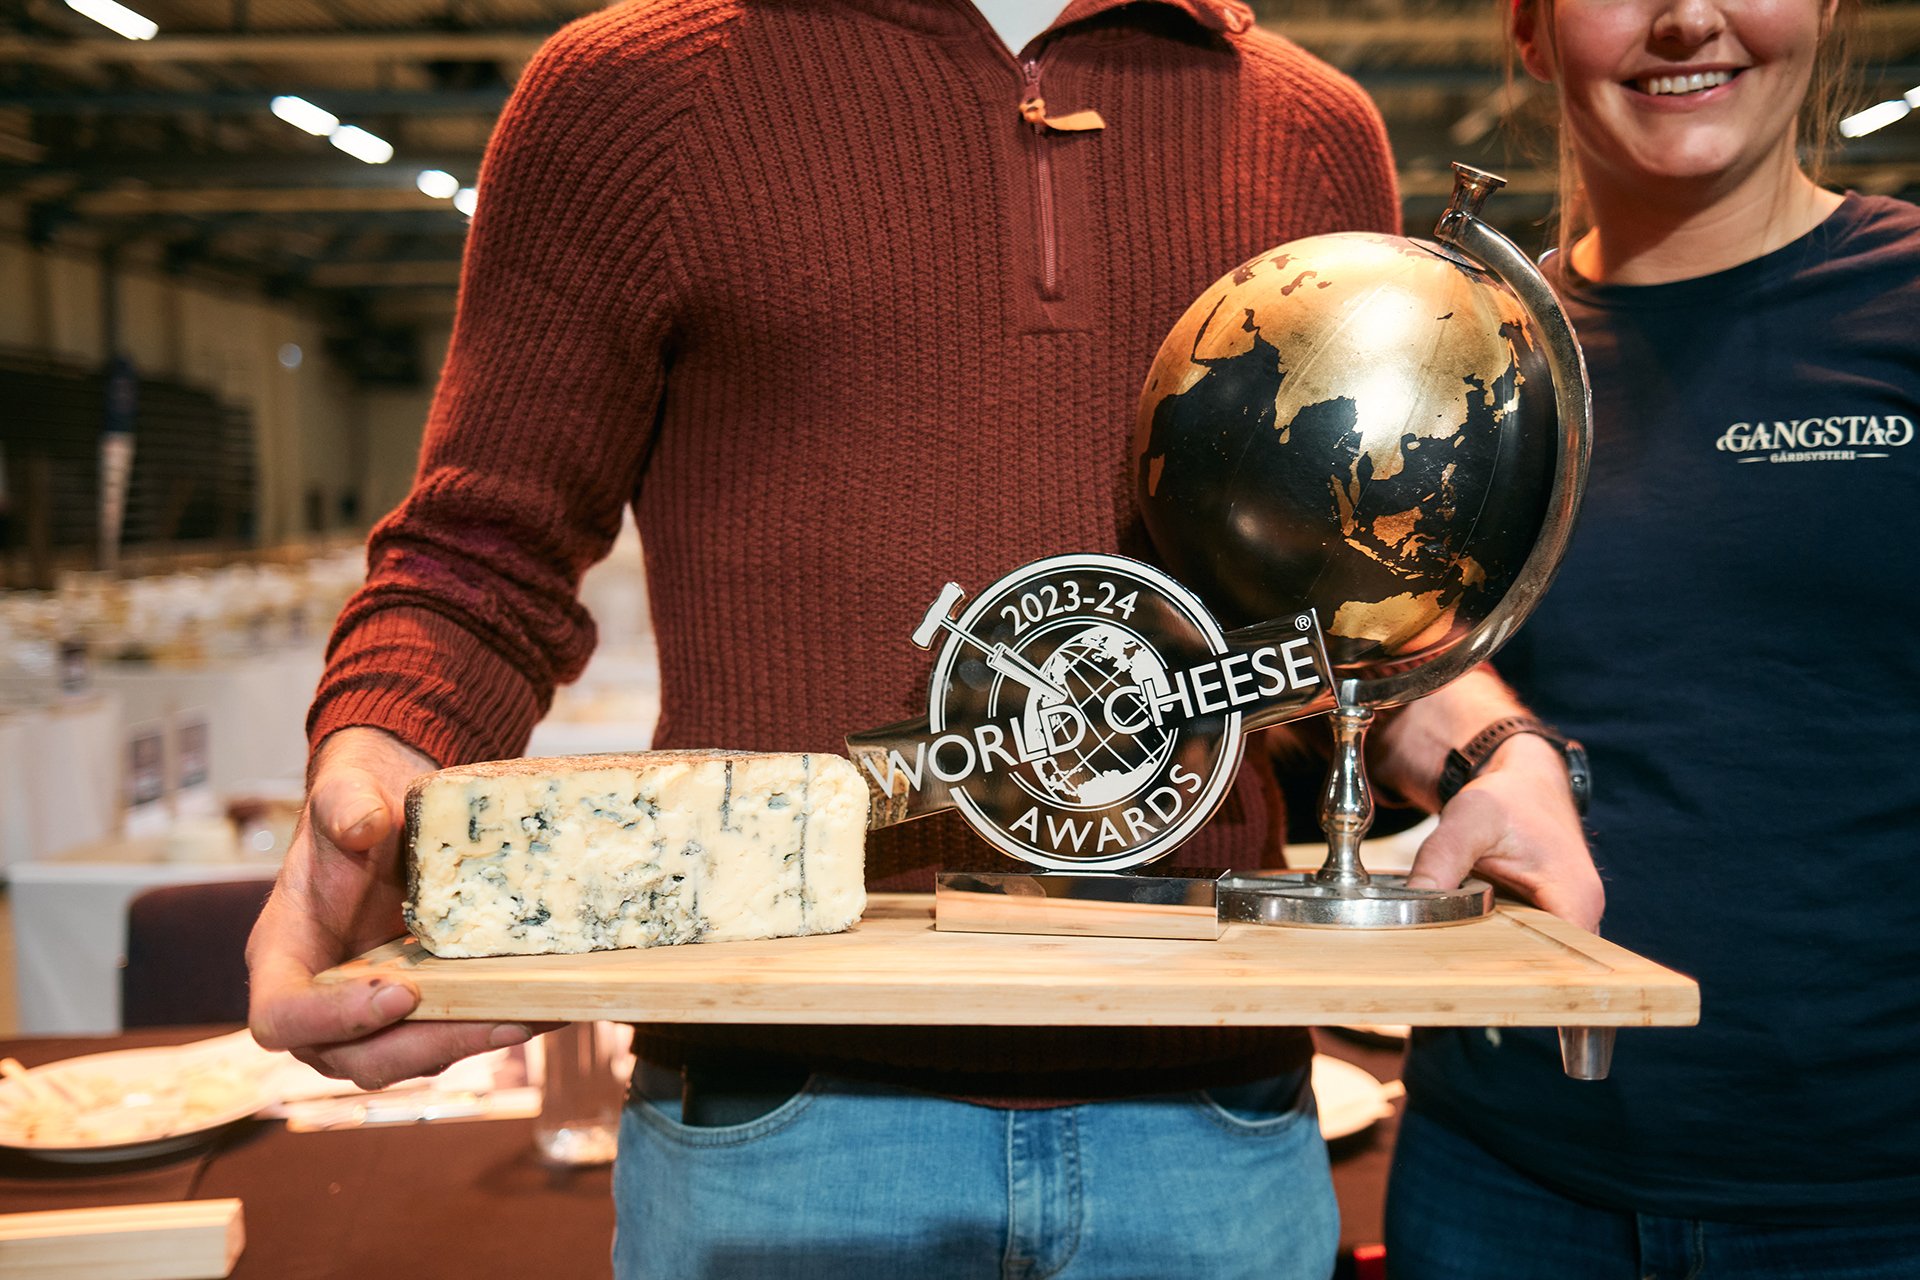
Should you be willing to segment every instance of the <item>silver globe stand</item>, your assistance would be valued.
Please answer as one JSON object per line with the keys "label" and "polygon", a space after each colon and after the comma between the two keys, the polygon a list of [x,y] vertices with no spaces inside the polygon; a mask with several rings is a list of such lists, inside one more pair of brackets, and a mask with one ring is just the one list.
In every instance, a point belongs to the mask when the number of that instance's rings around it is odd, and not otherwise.
{"label": "silver globe stand", "polygon": [[1245,923],[1342,928],[1407,928],[1454,924],[1479,919],[1492,911],[1493,889],[1487,882],[1471,878],[1452,891],[1409,888],[1403,875],[1371,875],[1362,865],[1359,848],[1374,819],[1374,802],[1364,767],[1364,739],[1376,712],[1356,701],[1357,681],[1348,680],[1340,685],[1339,702],[1331,714],[1335,752],[1320,810],[1321,824],[1328,837],[1329,856],[1318,871],[1235,874],[1222,881],[1222,919]]}
{"label": "silver globe stand", "polygon": [[[1222,915],[1234,921],[1278,925],[1364,929],[1425,927],[1470,922],[1493,912],[1493,890],[1486,882],[1471,878],[1453,890],[1408,888],[1405,875],[1370,875],[1361,863],[1360,845],[1373,820],[1374,805],[1364,763],[1364,738],[1377,710],[1402,705],[1433,692],[1489,658],[1522,623],[1546,591],[1565,553],[1584,488],[1590,452],[1590,402],[1583,355],[1550,286],[1531,260],[1478,216],[1487,198],[1506,183],[1495,175],[1455,162],[1455,189],[1434,233],[1442,249],[1502,279],[1540,330],[1553,378],[1558,422],[1558,460],[1538,539],[1504,597],[1462,642],[1425,663],[1382,677],[1342,680],[1331,716],[1335,750],[1320,814],[1330,853],[1315,872],[1238,873],[1221,882]],[[1568,1072],[1574,1075],[1576,1058],[1592,1066],[1602,1050],[1584,1041],[1577,1050],[1566,1046]]]}

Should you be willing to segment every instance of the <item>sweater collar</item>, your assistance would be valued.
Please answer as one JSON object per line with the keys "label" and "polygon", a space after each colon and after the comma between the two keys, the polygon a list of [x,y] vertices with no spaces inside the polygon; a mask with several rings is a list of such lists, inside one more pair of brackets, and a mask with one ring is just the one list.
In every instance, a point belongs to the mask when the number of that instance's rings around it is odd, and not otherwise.
{"label": "sweater collar", "polygon": [[[1253,11],[1241,0],[1072,0],[1049,27],[1048,33],[1124,8],[1176,10],[1209,32],[1235,34],[1248,30],[1254,23]],[[854,5],[884,19],[941,36],[961,36],[976,33],[983,22],[968,0],[849,0]]]}

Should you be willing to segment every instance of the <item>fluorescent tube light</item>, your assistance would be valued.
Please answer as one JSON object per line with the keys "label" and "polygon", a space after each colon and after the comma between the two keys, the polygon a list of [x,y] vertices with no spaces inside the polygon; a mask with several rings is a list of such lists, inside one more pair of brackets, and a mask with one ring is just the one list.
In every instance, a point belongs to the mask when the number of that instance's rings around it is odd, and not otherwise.
{"label": "fluorescent tube light", "polygon": [[374,134],[357,126],[343,125],[333,131],[330,138],[332,145],[361,161],[371,164],[384,164],[392,158],[394,150],[391,144]]}
{"label": "fluorescent tube light", "polygon": [[1886,126],[1908,115],[1914,109],[1904,99],[1894,99],[1879,103],[1847,117],[1840,121],[1838,129],[1843,137],[1856,138]]}
{"label": "fluorescent tube light", "polygon": [[462,188],[459,180],[451,174],[441,170],[430,169],[419,172],[416,181],[418,189],[423,193],[435,199],[454,199]]}
{"label": "fluorescent tube light", "polygon": [[340,127],[340,120],[331,113],[302,98],[295,96],[278,96],[271,100],[270,107],[273,114],[284,121],[315,136],[327,137]]}
{"label": "fluorescent tube light", "polygon": [[478,193],[476,188],[469,188],[460,189],[453,199],[454,206],[457,210],[468,217],[472,217],[477,207]]}
{"label": "fluorescent tube light", "polygon": [[148,40],[153,38],[159,30],[157,24],[143,15],[113,0],[64,0],[69,8],[131,40]]}

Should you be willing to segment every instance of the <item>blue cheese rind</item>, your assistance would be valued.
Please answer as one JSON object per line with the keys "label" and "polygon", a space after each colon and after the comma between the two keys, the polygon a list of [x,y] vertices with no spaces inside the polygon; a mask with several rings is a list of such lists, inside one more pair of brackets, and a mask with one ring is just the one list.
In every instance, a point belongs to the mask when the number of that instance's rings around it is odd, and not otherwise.
{"label": "blue cheese rind", "polygon": [[408,893],[404,919],[426,951],[442,957],[548,954],[838,932],[856,923],[865,906],[864,849],[869,790],[853,765],[837,755],[705,752],[650,753],[504,761],[444,770],[416,781],[407,798]]}

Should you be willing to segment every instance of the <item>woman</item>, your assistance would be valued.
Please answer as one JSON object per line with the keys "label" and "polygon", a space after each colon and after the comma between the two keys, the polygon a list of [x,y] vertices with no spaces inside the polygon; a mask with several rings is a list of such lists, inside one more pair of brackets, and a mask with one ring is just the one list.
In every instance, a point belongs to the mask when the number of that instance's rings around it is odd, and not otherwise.
{"label": "woman", "polygon": [[1416,1040],[1389,1205],[1388,1252],[1396,1277],[1920,1277],[1920,938],[1908,890],[1920,824],[1920,645],[1902,624],[1920,533],[1920,213],[1897,200],[1825,191],[1800,165],[1836,16],[1833,0],[1517,0],[1513,31],[1527,71],[1558,90],[1575,221],[1546,268],[1566,302],[1589,361],[1595,408],[1594,466],[1579,529],[1553,590],[1498,665],[1533,711],[1588,748],[1595,784],[1588,826],[1606,887],[1607,936],[1700,979],[1703,1015],[1698,1028],[1623,1032],[1606,1083],[1579,1083],[1562,1074],[1551,1031],[1434,1031]]}

